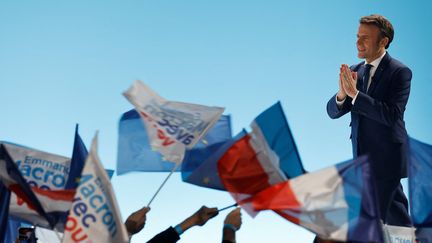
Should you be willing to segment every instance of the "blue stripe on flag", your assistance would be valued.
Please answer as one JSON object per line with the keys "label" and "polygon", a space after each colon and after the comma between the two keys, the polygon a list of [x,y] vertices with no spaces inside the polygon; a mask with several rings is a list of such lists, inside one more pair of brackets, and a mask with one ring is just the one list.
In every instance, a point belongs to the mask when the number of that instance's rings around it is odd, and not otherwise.
{"label": "blue stripe on flag", "polygon": [[337,164],[336,167],[343,181],[344,196],[349,208],[348,217],[348,234],[347,239],[351,240],[369,242],[382,242],[383,236],[381,226],[375,189],[375,184],[371,169],[370,163],[367,156],[362,156],[357,158],[353,161],[349,161]]}
{"label": "blue stripe on flag", "polygon": [[263,112],[257,117],[255,119],[256,124],[259,126],[269,146],[279,157],[279,165],[281,169],[289,179],[304,174],[305,172],[303,165],[292,134],[280,103],[278,100],[278,102]]}

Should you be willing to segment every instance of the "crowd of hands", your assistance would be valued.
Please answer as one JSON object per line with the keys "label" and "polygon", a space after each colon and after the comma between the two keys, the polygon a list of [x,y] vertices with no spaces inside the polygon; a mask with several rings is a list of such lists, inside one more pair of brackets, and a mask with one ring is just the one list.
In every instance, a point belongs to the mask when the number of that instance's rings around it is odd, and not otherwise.
{"label": "crowd of hands", "polygon": [[[190,228],[194,226],[203,226],[210,219],[216,216],[219,212],[217,208],[209,208],[203,205],[201,208],[189,217],[175,227],[180,227],[182,232],[186,231]],[[240,229],[241,225],[242,225],[241,212],[240,208],[236,208],[229,213],[226,217],[224,221],[222,242],[235,242],[236,236],[236,231]],[[146,222],[146,216],[150,209],[149,207],[144,207],[131,214],[127,219],[125,223],[126,228],[130,236],[134,235],[141,231],[144,227]]]}
{"label": "crowd of hands", "polygon": [[[239,230],[242,224],[241,211],[239,207],[233,210],[226,216],[222,230],[223,234],[222,241],[224,243],[236,243],[236,231]],[[181,228],[182,232],[186,231],[190,228],[194,226],[203,226],[210,219],[218,215],[219,212],[217,208],[209,208],[203,205],[201,208],[189,217],[176,226]],[[139,210],[131,214],[127,219],[125,223],[126,228],[130,236],[138,233],[144,228],[146,221],[146,216],[150,209],[149,207],[144,207]],[[342,243],[337,241],[331,240],[326,240],[319,237],[315,237],[313,243]],[[153,239],[148,242],[158,242]]]}

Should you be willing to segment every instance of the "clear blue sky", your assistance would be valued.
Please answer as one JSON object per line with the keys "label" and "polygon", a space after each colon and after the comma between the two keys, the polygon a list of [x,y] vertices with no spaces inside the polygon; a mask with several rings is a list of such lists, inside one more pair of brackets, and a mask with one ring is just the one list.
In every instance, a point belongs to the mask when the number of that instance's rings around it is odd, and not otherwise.
{"label": "clear blue sky", "polygon": [[[325,106],[327,101],[336,91],[340,63],[358,63],[355,46],[358,18],[376,12],[388,17],[395,27],[395,38],[388,52],[409,66],[413,72],[412,88],[405,118],[408,131],[413,137],[432,144],[432,68],[430,58],[432,52],[431,3],[427,1],[310,1],[107,1],[30,1],[0,0],[0,98],[3,105],[0,123],[0,139],[67,156],[71,155],[75,122],[79,123],[81,134],[88,147],[96,130],[100,131],[100,157],[106,168],[115,168],[117,152],[117,126],[120,115],[133,107],[121,94],[136,79],[141,79],[166,99],[226,107],[226,113],[232,114],[234,133],[247,126],[256,115],[279,99],[282,103],[306,169],[313,171],[350,158],[349,116],[333,121],[326,116]],[[133,238],[133,242],[143,242],[171,225],[175,225],[204,205],[222,207],[232,204],[233,200],[227,193],[201,188],[181,182],[179,175],[174,175],[153,203],[145,229]],[[270,212],[262,212],[254,220],[244,213],[242,229],[238,233],[238,242],[312,242],[313,235]],[[132,173],[112,179],[123,218],[147,203],[167,173]],[[182,242],[220,242],[225,212],[201,228],[194,228],[182,235]]]}

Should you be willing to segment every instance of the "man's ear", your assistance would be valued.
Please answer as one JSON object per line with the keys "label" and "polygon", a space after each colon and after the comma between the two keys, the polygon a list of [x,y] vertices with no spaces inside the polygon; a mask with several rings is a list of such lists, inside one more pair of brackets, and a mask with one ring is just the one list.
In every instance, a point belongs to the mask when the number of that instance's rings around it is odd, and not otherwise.
{"label": "man's ear", "polygon": [[387,37],[385,37],[381,39],[379,44],[380,44],[381,47],[386,47],[389,41],[389,38]]}

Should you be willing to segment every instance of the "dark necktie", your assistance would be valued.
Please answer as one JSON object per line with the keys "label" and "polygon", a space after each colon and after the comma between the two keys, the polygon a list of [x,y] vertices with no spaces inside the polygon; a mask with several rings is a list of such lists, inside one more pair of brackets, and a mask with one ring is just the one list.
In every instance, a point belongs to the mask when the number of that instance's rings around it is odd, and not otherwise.
{"label": "dark necktie", "polygon": [[363,73],[363,89],[364,93],[367,93],[368,84],[370,75],[370,71],[373,66],[374,65],[369,64],[366,64],[365,67],[365,69]]}

